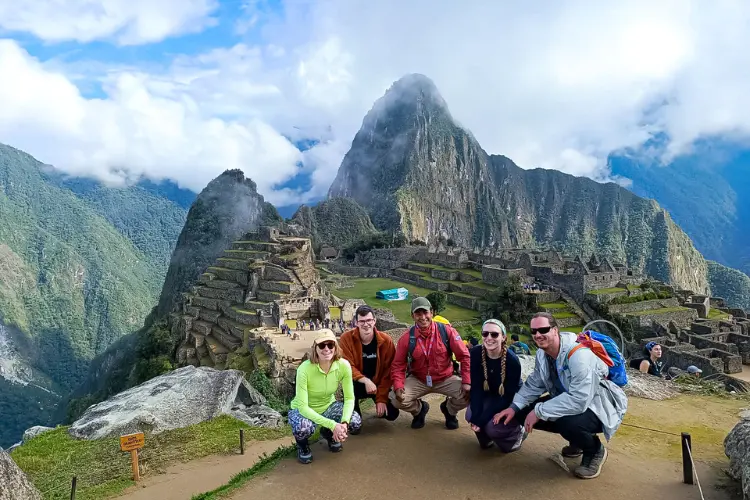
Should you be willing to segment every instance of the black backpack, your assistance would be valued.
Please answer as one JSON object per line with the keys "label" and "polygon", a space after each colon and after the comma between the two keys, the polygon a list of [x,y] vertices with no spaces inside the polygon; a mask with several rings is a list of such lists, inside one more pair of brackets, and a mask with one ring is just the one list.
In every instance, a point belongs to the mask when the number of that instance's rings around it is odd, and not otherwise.
{"label": "black backpack", "polygon": [[[412,326],[409,331],[409,343],[407,361],[407,377],[411,370],[411,362],[413,358],[413,353],[416,347],[416,335],[415,337],[416,326]],[[441,339],[447,350],[452,360],[452,350],[450,346],[450,342],[445,323],[435,322],[437,324]]]}

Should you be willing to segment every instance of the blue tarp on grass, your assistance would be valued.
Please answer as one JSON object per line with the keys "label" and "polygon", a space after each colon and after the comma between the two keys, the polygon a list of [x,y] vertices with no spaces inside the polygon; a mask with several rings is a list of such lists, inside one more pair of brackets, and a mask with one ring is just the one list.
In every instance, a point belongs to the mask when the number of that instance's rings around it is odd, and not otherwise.
{"label": "blue tarp on grass", "polygon": [[406,300],[410,294],[406,288],[400,287],[402,288],[391,289],[378,291],[376,294],[376,298],[387,300]]}

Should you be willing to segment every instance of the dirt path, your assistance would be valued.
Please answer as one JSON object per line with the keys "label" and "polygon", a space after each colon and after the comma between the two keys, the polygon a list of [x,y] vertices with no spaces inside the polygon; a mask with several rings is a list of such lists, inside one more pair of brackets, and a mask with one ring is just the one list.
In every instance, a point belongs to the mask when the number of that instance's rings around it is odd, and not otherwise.
{"label": "dirt path", "polygon": [[189,499],[193,495],[214,489],[228,482],[231,477],[243,470],[250,468],[259,458],[264,453],[270,454],[282,445],[289,445],[292,441],[291,437],[272,441],[255,442],[246,446],[245,455],[217,455],[206,457],[189,462],[170,466],[164,474],[148,476],[136,486],[129,488],[117,499],[140,500],[182,500]]}
{"label": "dirt path", "polygon": [[[329,500],[358,498],[378,500],[386,498],[479,500],[483,499],[550,498],[569,500],[584,498],[599,498],[608,500],[633,499],[687,500],[700,498],[697,487],[682,484],[682,469],[679,459],[641,456],[638,449],[651,444],[653,436],[640,434],[637,439],[642,446],[633,446],[633,438],[614,439],[610,447],[610,455],[600,478],[587,481],[576,479],[549,459],[564,443],[560,437],[539,431],[534,432],[518,453],[504,455],[494,449],[481,451],[464,421],[458,431],[447,431],[444,426],[435,401],[424,430],[411,430],[408,418],[401,418],[394,424],[366,417],[363,433],[350,439],[341,455],[330,454],[323,443],[313,445],[314,463],[304,467],[292,459],[286,460],[264,477],[255,479],[231,497],[236,500],[245,499],[286,500],[290,498],[324,499]],[[699,462],[699,475],[706,499],[725,500],[733,498],[723,487],[726,483],[712,456],[713,467]],[[577,463],[572,460],[567,462],[572,469]],[[672,451],[665,449],[666,456]]]}

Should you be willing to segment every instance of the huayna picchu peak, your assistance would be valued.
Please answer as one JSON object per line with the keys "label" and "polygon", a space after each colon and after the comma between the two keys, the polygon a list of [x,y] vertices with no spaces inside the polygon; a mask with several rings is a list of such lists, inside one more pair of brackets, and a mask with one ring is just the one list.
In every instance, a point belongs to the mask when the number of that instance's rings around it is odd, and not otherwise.
{"label": "huayna picchu peak", "polygon": [[[601,183],[551,170],[519,168],[509,157],[487,154],[472,135],[453,120],[446,104],[432,81],[423,75],[408,75],[393,84],[368,113],[343,160],[329,193],[329,198],[343,196],[352,198],[366,209],[378,230],[403,233],[407,241],[433,242],[442,237],[467,247],[523,248],[556,248],[562,251],[589,255],[594,252],[627,264],[630,268],[683,288],[707,293],[710,288],[709,266],[688,237],[655,201],[643,198],[614,183]],[[750,307],[750,292],[727,298],[734,305]]]}

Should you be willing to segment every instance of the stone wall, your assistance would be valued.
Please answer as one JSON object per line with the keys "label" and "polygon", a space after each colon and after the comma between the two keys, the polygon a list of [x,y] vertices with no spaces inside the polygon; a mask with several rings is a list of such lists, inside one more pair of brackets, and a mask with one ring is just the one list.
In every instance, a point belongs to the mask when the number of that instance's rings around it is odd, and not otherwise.
{"label": "stone wall", "polygon": [[365,267],[370,267],[393,270],[404,266],[412,259],[425,252],[425,247],[407,247],[403,248],[375,249],[358,253],[355,258],[355,265]]}
{"label": "stone wall", "polygon": [[502,285],[511,276],[519,276],[523,278],[526,276],[526,269],[506,269],[496,265],[491,264],[489,265],[485,265],[481,268],[482,276],[482,280],[486,283],[497,286]]}
{"label": "stone wall", "polygon": [[478,297],[461,295],[454,293],[448,293],[447,296],[447,303],[470,309],[477,310],[479,309],[479,301]]}
{"label": "stone wall", "polygon": [[610,302],[616,298],[623,297],[631,295],[627,290],[621,290],[623,291],[616,292],[599,294],[595,294],[589,293],[585,296],[587,300],[600,304],[606,304]]}
{"label": "stone wall", "polygon": [[620,281],[620,273],[591,273],[583,276],[583,285],[584,293],[593,290],[611,288],[616,286]]}
{"label": "stone wall", "polygon": [[613,314],[618,314],[643,311],[664,308],[678,307],[679,305],[678,299],[674,298],[669,299],[659,299],[623,304],[611,304],[607,306],[608,311]]}
{"label": "stone wall", "polygon": [[341,307],[341,318],[345,321],[349,321],[352,319],[357,308],[362,305],[366,305],[365,301],[361,299],[347,299]]}
{"label": "stone wall", "polygon": [[269,379],[274,387],[279,393],[283,397],[288,401],[294,397],[295,393],[296,372],[297,368],[303,359],[296,359],[286,356],[281,355],[278,346],[270,339],[258,331],[248,343],[248,349],[254,368],[262,371]]}
{"label": "stone wall", "polygon": [[692,309],[686,309],[667,313],[655,314],[639,314],[635,313],[630,315],[625,315],[619,316],[636,328],[650,328],[653,322],[666,325],[672,322],[679,328],[688,328],[697,317],[697,312]]}
{"label": "stone wall", "polygon": [[382,278],[390,277],[392,271],[389,269],[384,269],[375,267],[363,266],[351,266],[331,261],[327,264],[328,268],[335,273],[340,274],[357,277]]}
{"label": "stone wall", "polygon": [[734,344],[737,347],[739,355],[742,357],[743,364],[750,364],[750,336],[745,335],[737,333],[727,333],[726,336],[726,342]]}
{"label": "stone wall", "polygon": [[718,349],[699,349],[696,354],[712,359],[712,360],[717,359],[721,360],[723,364],[723,372],[728,374],[735,373],[740,373],[742,370],[742,360],[740,356]]}

